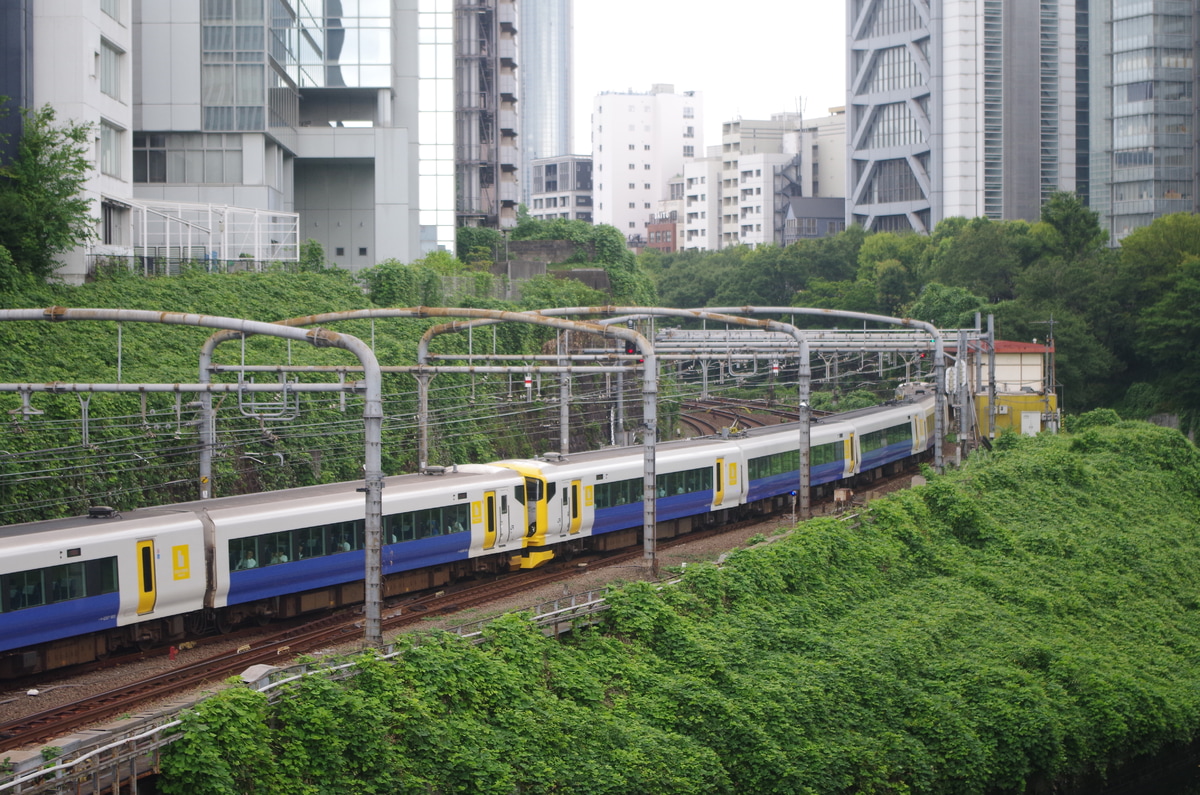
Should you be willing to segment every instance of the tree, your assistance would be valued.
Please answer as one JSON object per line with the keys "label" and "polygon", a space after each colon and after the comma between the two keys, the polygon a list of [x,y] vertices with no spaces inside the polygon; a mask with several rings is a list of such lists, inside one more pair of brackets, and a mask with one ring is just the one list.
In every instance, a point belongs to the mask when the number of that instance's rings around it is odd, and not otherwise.
{"label": "tree", "polygon": [[1041,221],[1049,225],[1052,231],[1049,243],[1052,251],[1068,261],[1097,254],[1104,242],[1106,235],[1099,223],[1099,213],[1088,209],[1077,194],[1063,191],[1053,193],[1041,209]]}
{"label": "tree", "polygon": [[36,110],[22,109],[23,130],[14,162],[0,166],[0,244],[10,250],[18,270],[41,280],[49,277],[59,265],[58,256],[96,237],[96,222],[90,211],[92,201],[81,194],[93,165],[90,160],[92,124],[73,121],[58,125],[53,107],[46,105]]}
{"label": "tree", "polygon": [[948,287],[936,282],[930,282],[922,289],[919,296],[909,309],[909,317],[931,323],[940,328],[960,328],[974,326],[974,313],[982,311],[985,304],[983,299],[960,287]]}
{"label": "tree", "polygon": [[326,269],[326,260],[324,248],[319,241],[309,238],[299,245],[299,271],[304,272],[320,272]]}
{"label": "tree", "polygon": [[1200,403],[1200,322],[1195,309],[1200,305],[1200,258],[1191,258],[1178,265],[1156,302],[1141,311],[1136,337],[1137,351],[1160,368],[1161,380],[1171,398],[1169,402],[1173,408],[1195,410]]}

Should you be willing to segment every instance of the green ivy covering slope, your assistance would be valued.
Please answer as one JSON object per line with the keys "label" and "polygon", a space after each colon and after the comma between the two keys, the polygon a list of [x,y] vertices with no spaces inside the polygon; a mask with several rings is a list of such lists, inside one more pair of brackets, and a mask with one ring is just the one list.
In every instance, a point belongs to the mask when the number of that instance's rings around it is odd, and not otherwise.
{"label": "green ivy covering slope", "polygon": [[1015,793],[1100,772],[1130,757],[1197,736],[1200,712],[1200,454],[1179,433],[1139,423],[1106,424],[1103,417],[1075,435],[1000,438],[994,450],[923,486],[874,502],[857,523],[825,518],[731,556],[724,567],[691,566],[677,587],[632,584],[613,597],[604,628],[583,630],[562,642],[545,639],[517,616],[495,622],[478,648],[443,634],[417,644],[395,665],[363,658],[358,677],[340,684],[309,677],[275,707],[261,694],[234,687],[206,700],[184,719],[181,739],[165,751],[163,791],[169,793],[676,793]]}

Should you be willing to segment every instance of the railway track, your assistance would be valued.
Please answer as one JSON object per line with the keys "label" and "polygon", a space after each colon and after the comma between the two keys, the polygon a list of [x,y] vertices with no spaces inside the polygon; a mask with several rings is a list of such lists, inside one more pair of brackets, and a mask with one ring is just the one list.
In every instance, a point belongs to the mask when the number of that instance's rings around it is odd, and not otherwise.
{"label": "railway track", "polygon": [[[40,744],[84,727],[135,711],[146,704],[167,699],[180,693],[213,686],[256,665],[281,665],[298,655],[355,642],[362,632],[361,610],[344,610],[268,635],[259,635],[233,651],[220,653],[139,682],[0,724],[0,752]],[[582,564],[592,568],[625,564],[642,556],[640,547],[603,554],[590,554],[567,561],[551,563],[548,568],[514,574],[486,582],[468,583],[456,589],[393,600],[382,610],[382,628],[390,633],[427,620],[430,616],[458,612],[526,592],[548,583],[559,582]],[[729,525],[659,542],[659,549],[733,529],[740,525]]]}
{"label": "railway track", "polygon": [[[215,685],[256,665],[281,665],[302,654],[355,642],[361,636],[363,621],[360,609],[346,609],[264,635],[258,631],[234,651],[222,652],[132,684],[0,724],[0,752],[44,743],[79,729],[127,713],[136,712],[151,703]],[[531,591],[546,584],[561,582],[581,566],[594,569],[625,564],[643,557],[641,545],[605,554],[588,553],[568,561],[553,561],[547,568],[504,575],[488,581],[468,582],[436,592],[390,600],[382,610],[383,631],[394,632],[437,615],[458,612]],[[759,516],[739,522],[700,530],[656,543],[659,550],[760,524],[770,517]],[[917,471],[914,467],[891,477],[874,482],[871,488],[887,490],[889,483],[900,483]],[[814,509],[818,509],[832,500],[814,501]]]}

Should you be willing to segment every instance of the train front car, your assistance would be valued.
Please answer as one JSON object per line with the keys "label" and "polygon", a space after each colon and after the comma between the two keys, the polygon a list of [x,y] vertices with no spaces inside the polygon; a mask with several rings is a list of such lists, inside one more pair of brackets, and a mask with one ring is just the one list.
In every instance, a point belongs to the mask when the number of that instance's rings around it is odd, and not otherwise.
{"label": "train front car", "polygon": [[[558,555],[579,550],[607,551],[636,544],[644,524],[644,453],[642,448],[628,447],[565,455],[554,454],[542,459],[500,461],[494,465],[511,469],[525,476],[530,522],[520,566],[526,568],[538,567]],[[740,505],[743,497],[742,460],[735,444],[708,440],[662,443],[656,450],[656,513],[658,538],[667,538],[690,531],[697,521],[719,521],[724,510]]]}
{"label": "train front car", "polygon": [[[362,601],[365,591],[365,500],[356,482],[295,489],[237,498],[228,505],[208,509],[216,528],[215,548],[216,600],[223,624],[238,624],[250,619],[281,618]],[[382,538],[381,557],[384,597],[438,586],[478,572],[507,570],[512,553],[519,550],[525,521],[523,479],[506,470],[482,465],[434,471],[438,474],[404,475],[386,478],[382,494]]]}
{"label": "train front car", "polygon": [[96,508],[91,516],[0,527],[0,677],[14,677],[95,660],[120,648],[152,645],[187,636],[187,615],[202,608],[206,586],[204,529],[199,519],[191,513],[155,507],[122,513]]}

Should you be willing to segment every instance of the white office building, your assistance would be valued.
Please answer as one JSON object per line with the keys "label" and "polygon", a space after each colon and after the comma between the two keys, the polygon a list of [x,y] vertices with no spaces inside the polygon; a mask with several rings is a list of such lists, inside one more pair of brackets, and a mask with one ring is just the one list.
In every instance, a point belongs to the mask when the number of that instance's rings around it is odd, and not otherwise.
{"label": "white office building", "polygon": [[719,144],[709,147],[707,155],[684,164],[683,230],[679,248],[683,250],[696,250],[700,251],[715,250],[720,247],[721,177],[722,158]]}
{"label": "white office building", "polygon": [[606,92],[595,97],[592,119],[592,139],[594,168],[595,223],[612,224],[630,239],[639,240],[658,201],[666,197],[668,180],[684,172],[684,167],[703,152],[703,113],[702,98],[699,92],[676,93],[672,84],[655,84],[648,93],[628,93]]}

